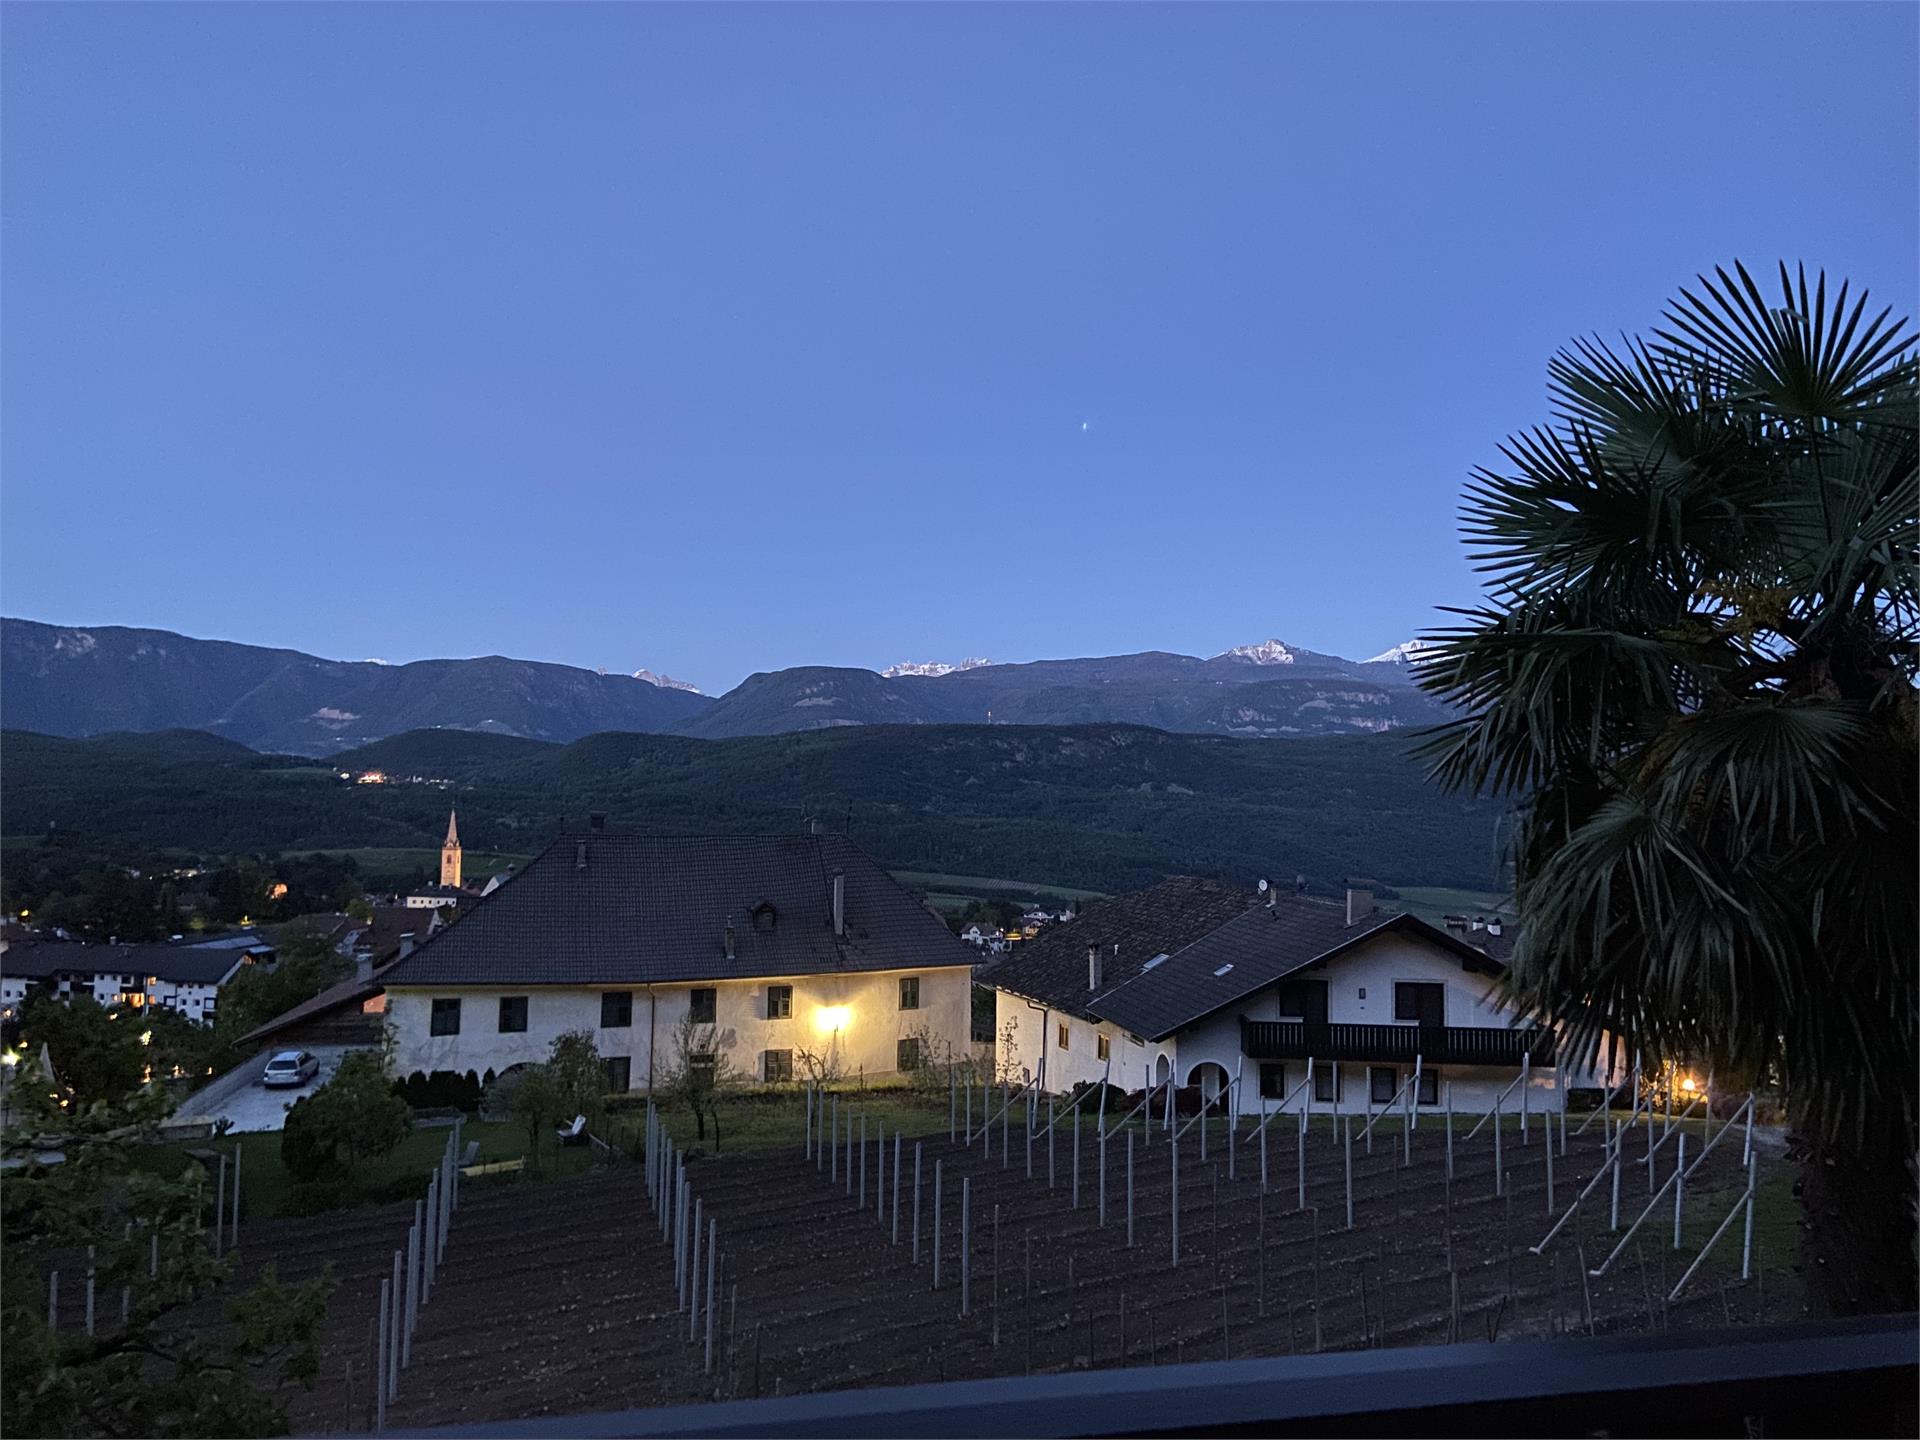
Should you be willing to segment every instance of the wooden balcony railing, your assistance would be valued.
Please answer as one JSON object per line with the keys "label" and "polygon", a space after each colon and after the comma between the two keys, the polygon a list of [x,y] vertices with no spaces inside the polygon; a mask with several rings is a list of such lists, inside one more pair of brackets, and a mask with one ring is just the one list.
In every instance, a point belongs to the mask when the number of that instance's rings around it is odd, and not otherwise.
{"label": "wooden balcony railing", "polygon": [[1305,1059],[1413,1063],[1417,1054],[1428,1065],[1518,1066],[1527,1055],[1535,1067],[1554,1064],[1554,1036],[1550,1030],[1536,1028],[1518,1029],[1495,1027],[1427,1026],[1408,1024],[1342,1023],[1315,1024],[1301,1021],[1257,1021],[1241,1019],[1243,1054],[1254,1060]]}

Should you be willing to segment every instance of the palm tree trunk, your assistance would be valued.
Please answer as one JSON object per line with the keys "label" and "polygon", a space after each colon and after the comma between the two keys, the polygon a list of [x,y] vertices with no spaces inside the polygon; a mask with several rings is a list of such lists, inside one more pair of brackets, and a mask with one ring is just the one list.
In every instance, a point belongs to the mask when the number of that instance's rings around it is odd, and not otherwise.
{"label": "palm tree trunk", "polygon": [[1796,1147],[1803,1155],[1802,1175],[1796,1186],[1806,1219],[1800,1251],[1809,1290],[1835,1316],[1912,1310],[1916,1304],[1916,1210],[1915,1155],[1894,1137],[1871,1137],[1864,1148],[1822,1143],[1798,1135]]}

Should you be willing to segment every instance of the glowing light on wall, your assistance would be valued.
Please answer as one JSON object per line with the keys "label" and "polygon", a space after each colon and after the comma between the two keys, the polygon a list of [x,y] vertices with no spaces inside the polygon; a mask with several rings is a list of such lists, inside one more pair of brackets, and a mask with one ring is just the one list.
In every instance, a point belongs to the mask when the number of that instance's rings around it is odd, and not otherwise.
{"label": "glowing light on wall", "polygon": [[1683,1092],[1692,1093],[1696,1091],[1696,1081],[1690,1076],[1684,1076],[1680,1081],[1680,1088]]}
{"label": "glowing light on wall", "polygon": [[817,1030],[823,1033],[841,1032],[846,1027],[850,1019],[850,1007],[843,1005],[821,1007],[815,1010],[814,1021]]}

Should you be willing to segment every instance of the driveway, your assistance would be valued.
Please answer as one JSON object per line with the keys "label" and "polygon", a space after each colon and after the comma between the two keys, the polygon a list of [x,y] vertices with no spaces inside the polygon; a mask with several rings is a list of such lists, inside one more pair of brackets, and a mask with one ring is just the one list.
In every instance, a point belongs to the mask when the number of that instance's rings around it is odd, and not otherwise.
{"label": "driveway", "polygon": [[265,1088],[259,1080],[274,1050],[256,1056],[185,1100],[174,1114],[175,1121],[228,1121],[231,1133],[278,1131],[283,1127],[287,1108],[332,1078],[343,1057],[360,1046],[314,1046],[310,1051],[320,1063],[317,1076],[299,1088]]}

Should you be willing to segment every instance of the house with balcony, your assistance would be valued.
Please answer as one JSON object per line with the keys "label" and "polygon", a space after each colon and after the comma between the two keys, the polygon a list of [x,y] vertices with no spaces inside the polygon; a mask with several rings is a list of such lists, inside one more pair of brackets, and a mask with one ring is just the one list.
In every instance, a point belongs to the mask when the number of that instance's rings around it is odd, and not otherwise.
{"label": "house with balcony", "polygon": [[648,1090],[690,1063],[718,1064],[747,1084],[780,1084],[819,1076],[883,1078],[968,1052],[973,948],[953,935],[941,918],[845,837],[832,835],[657,837],[619,833],[594,820],[555,839],[542,854],[381,972],[387,1028],[400,1075],[451,1072],[485,1082],[522,1064],[545,1061],[555,1037],[578,1029],[593,1033],[611,1091]]}
{"label": "house with balcony", "polygon": [[1468,931],[1378,909],[1370,892],[1350,889],[1343,903],[1302,895],[1254,894],[1184,878],[1132,896],[1087,904],[1076,921],[1011,954],[980,977],[995,990],[1002,1058],[1055,1093],[1104,1076],[1130,1092],[1171,1080],[1213,1099],[1234,1086],[1240,1111],[1352,1112],[1393,1099],[1419,1074],[1413,1100],[1420,1106],[1483,1112],[1524,1074],[1531,1109],[1561,1109],[1569,1090],[1613,1084],[1596,1057],[1563,1054],[1553,1030],[1518,1022],[1497,989],[1513,939],[1498,926]]}

